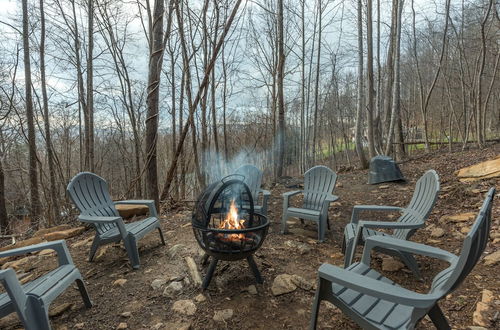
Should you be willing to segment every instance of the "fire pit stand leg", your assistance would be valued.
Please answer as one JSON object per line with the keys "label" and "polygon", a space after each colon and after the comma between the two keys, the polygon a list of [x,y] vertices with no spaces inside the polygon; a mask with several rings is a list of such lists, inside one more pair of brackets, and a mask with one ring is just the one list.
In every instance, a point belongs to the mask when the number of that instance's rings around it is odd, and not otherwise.
{"label": "fire pit stand leg", "polygon": [[247,261],[256,279],[257,283],[262,284],[263,282],[263,280],[255,262],[252,255],[251,255],[247,257]]}
{"label": "fire pit stand leg", "polygon": [[206,275],[204,279],[202,284],[202,288],[205,290],[209,285],[214,272],[218,262],[218,259],[214,258],[212,258]]}

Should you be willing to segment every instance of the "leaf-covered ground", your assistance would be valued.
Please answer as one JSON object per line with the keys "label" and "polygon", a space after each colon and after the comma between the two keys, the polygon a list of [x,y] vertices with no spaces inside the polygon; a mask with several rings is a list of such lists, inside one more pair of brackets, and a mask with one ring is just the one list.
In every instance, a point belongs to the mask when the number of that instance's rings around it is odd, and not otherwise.
{"label": "leaf-covered ground", "polygon": [[[457,169],[496,157],[500,152],[500,144],[482,150],[459,151],[452,153],[441,151],[401,164],[400,168],[408,180],[408,183],[388,183],[376,186],[367,185],[367,170],[339,173],[338,185],[335,192],[341,199],[330,208],[331,229],[325,243],[316,243],[316,224],[290,220],[290,234],[279,235],[282,207],[282,193],[301,185],[301,178],[291,178],[272,186],[266,185],[272,192],[269,215],[271,225],[268,236],[255,258],[265,280],[264,284],[257,285],[245,261],[220,263],[208,290],[204,291],[194,284],[184,258],[193,257],[203,277],[205,270],[200,263],[202,254],[194,238],[190,224],[191,204],[162,216],[161,222],[168,246],[162,246],[156,232],[150,234],[140,241],[141,268],[135,271],[131,270],[124,249],[119,245],[110,245],[100,250],[96,262],[88,263],[87,256],[93,234],[92,230],[67,241],[74,260],[84,277],[95,307],[86,310],[75,286],[55,300],[50,309],[64,308],[60,315],[50,318],[54,329],[115,329],[119,327],[133,329],[188,329],[307,329],[315,290],[297,289],[290,293],[274,296],[271,290],[274,279],[281,274],[299,275],[311,284],[315,282],[318,267],[325,262],[337,265],[343,265],[343,256],[340,250],[343,228],[349,220],[353,204],[373,204],[405,206],[410,200],[416,180],[428,169],[434,168],[441,177],[441,191],[439,199],[424,229],[418,230],[411,240],[426,243],[458,254],[467,227],[471,225],[473,218],[463,222],[440,221],[443,216],[469,212],[477,212],[488,188],[495,185],[499,188],[500,179],[490,179],[472,183],[460,183],[453,173]],[[441,300],[440,304],[452,327],[462,329],[473,324],[472,315],[484,289],[492,290],[494,296],[489,315],[489,328],[499,328],[498,312],[500,308],[500,264],[486,265],[482,259],[463,284],[454,292]],[[385,275],[405,287],[424,292],[429,289],[432,278],[447,265],[428,258],[418,258],[424,281],[419,283],[406,268],[395,271],[380,271]],[[326,329],[356,328],[355,324],[335,307],[325,303],[320,310],[319,328]],[[500,249],[500,202],[497,197],[494,203],[492,234],[485,253],[490,254]],[[19,271],[39,274],[55,266],[55,257],[47,255],[31,259]],[[180,300],[191,300],[196,308],[194,315],[185,315],[173,310],[174,303]],[[21,327],[14,313],[0,320],[0,328],[13,329]],[[373,267],[381,269],[383,255],[376,254],[373,260]],[[425,318],[419,325],[420,329],[434,328]],[[174,289],[164,291],[172,282],[177,282]],[[395,219],[397,214],[391,214],[386,220]],[[373,214],[373,219],[384,219],[379,215]],[[224,314],[219,311],[231,309]]]}

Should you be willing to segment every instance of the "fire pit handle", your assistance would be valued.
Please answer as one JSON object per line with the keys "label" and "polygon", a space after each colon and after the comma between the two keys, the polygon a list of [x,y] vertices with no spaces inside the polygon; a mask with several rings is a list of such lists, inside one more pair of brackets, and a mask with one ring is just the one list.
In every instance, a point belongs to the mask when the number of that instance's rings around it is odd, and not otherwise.
{"label": "fire pit handle", "polygon": [[[237,177],[241,178],[242,182],[243,180],[244,182],[245,176],[241,174],[239,174],[233,173],[235,174],[230,174],[221,179],[221,180],[224,184],[225,182],[230,180],[234,177]],[[237,178],[233,178],[235,179]]]}

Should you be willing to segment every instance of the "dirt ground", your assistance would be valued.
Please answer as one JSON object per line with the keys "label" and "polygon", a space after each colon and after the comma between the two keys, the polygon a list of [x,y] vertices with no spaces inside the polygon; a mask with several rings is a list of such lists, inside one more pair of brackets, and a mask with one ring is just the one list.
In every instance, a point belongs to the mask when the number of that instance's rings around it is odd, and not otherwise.
{"label": "dirt ground", "polygon": [[[73,259],[83,275],[94,306],[90,309],[85,309],[75,285],[54,301],[51,310],[67,303],[72,307],[50,320],[55,329],[116,329],[123,322],[130,329],[274,329],[307,329],[315,289],[308,291],[298,288],[293,292],[278,296],[272,294],[271,287],[276,276],[282,274],[299,275],[314,284],[318,267],[324,262],[343,266],[343,256],[340,249],[344,225],[349,222],[353,204],[372,204],[405,206],[410,200],[416,180],[428,169],[434,168],[440,176],[441,184],[440,197],[424,229],[418,230],[411,240],[436,246],[457,254],[464,236],[461,232],[462,227],[470,226],[472,219],[464,224],[438,222],[442,216],[468,212],[477,212],[489,187],[500,187],[500,179],[489,179],[473,183],[460,183],[453,174],[455,170],[500,155],[500,143],[482,150],[458,151],[453,153],[437,152],[399,165],[408,183],[388,183],[373,186],[367,184],[367,169],[340,173],[335,192],[341,199],[330,207],[329,215],[331,226],[325,243],[316,243],[316,224],[291,220],[289,235],[279,234],[282,206],[281,193],[300,188],[301,178],[290,178],[272,186],[266,185],[272,192],[269,207],[270,226],[268,235],[262,247],[256,254],[255,259],[264,279],[264,284],[258,285],[245,261],[220,263],[208,290],[202,291],[200,287],[194,284],[184,258],[190,256],[195,259],[203,277],[206,269],[201,266],[201,252],[194,237],[190,223],[191,208],[190,204],[162,216],[161,222],[168,246],[161,245],[158,234],[153,232],[140,241],[141,268],[135,271],[131,269],[124,250],[119,244],[100,249],[98,259],[90,264],[87,260],[90,242],[83,244],[82,240],[93,238],[92,229],[68,242]],[[495,295],[493,307],[500,311],[500,264],[486,266],[482,259],[462,285],[453,293],[439,302],[453,329],[463,329],[473,324],[472,316],[483,289],[490,289]],[[423,292],[429,289],[433,276],[447,265],[428,258],[418,258],[425,282],[418,282],[406,268],[393,272],[381,271],[385,275],[405,287]],[[358,327],[334,306],[324,303],[320,309],[319,329],[345,329]],[[172,310],[173,302],[185,299],[193,300],[197,312],[191,316],[182,315]],[[38,274],[55,266],[54,256],[44,256],[31,263],[28,269]],[[163,289],[171,280],[182,283],[182,291],[171,298],[163,296]],[[500,199],[494,201],[492,233],[500,233]],[[0,328],[15,329],[21,327],[14,313],[0,320]],[[233,316],[223,321],[214,321],[214,312],[232,308]],[[500,242],[493,243],[492,237],[485,251],[488,255],[500,249]],[[430,233],[436,226],[445,230],[442,238],[431,237]],[[433,329],[431,322],[424,318],[417,329]],[[156,279],[165,279],[167,283],[155,289],[150,284]],[[382,255],[373,257],[373,266],[380,271]],[[489,328],[500,328],[500,321],[494,319]],[[119,279],[127,279],[122,287],[114,282]],[[379,214],[371,219],[384,219]],[[257,292],[252,292],[251,285],[255,285]],[[389,219],[397,218],[394,213]]]}

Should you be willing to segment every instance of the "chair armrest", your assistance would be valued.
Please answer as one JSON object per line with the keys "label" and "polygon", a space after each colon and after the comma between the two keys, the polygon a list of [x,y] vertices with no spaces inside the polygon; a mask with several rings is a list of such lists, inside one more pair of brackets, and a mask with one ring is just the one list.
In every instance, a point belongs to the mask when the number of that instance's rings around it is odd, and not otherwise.
{"label": "chair armrest", "polygon": [[389,206],[367,205],[357,205],[353,207],[353,209],[351,219],[351,223],[357,223],[359,220],[359,214],[363,211],[382,211],[387,212],[398,211],[402,211],[405,209],[400,207],[394,206]]}
{"label": "chair armrest", "polygon": [[37,244],[5,251],[0,253],[0,258],[3,257],[15,256],[29,253],[39,251],[46,249],[51,249],[56,251],[58,257],[59,265],[65,265],[73,263],[66,244],[64,240],[55,241]]}
{"label": "chair armrest", "polygon": [[301,191],[303,190],[299,190],[295,191],[292,191],[286,192],[281,195],[285,198],[286,198],[296,195],[303,192]]}
{"label": "chair armrest", "polygon": [[318,275],[320,279],[325,279],[330,282],[338,284],[359,292],[378,298],[399,304],[421,308],[429,308],[434,304],[438,297],[432,294],[422,294],[394,285],[377,280],[325,263],[319,267]]}
{"label": "chair armrest", "polygon": [[288,208],[289,204],[289,198],[295,195],[299,194],[303,192],[302,190],[297,190],[299,191],[292,191],[284,193],[282,195],[284,199],[283,203],[284,209]]}
{"label": "chair armrest", "polygon": [[367,265],[370,265],[370,251],[376,247],[389,248],[410,253],[431,257],[449,262],[450,264],[456,261],[459,257],[447,251],[434,247],[414,242],[386,236],[382,237],[372,236],[365,241],[365,245],[361,262]]}
{"label": "chair armrest", "polygon": [[326,197],[325,202],[332,203],[330,202],[334,202],[339,199],[339,197],[335,195],[330,194]]}
{"label": "chair armrest", "polygon": [[96,223],[115,223],[123,239],[127,236],[127,232],[122,218],[118,216],[98,216],[82,215],[78,215],[78,220],[83,222],[95,224]]}
{"label": "chair armrest", "polygon": [[151,217],[158,217],[158,214],[156,209],[154,200],[126,200],[122,201],[118,201],[114,202],[115,205],[122,204],[128,204],[135,205],[133,204],[140,205],[144,205],[148,206],[149,210],[149,213]]}
{"label": "chair armrest", "polygon": [[416,229],[421,227],[425,224],[423,223],[406,223],[390,221],[368,221],[362,220],[358,222],[358,228],[362,227],[369,228],[374,229],[372,228],[391,229]]}
{"label": "chair armrest", "polygon": [[14,304],[16,310],[21,308],[20,312],[24,312],[24,308],[27,302],[27,297],[18,279],[14,270],[10,268],[5,269],[7,270],[0,270],[0,281],[6,290],[9,297]]}
{"label": "chair armrest", "polygon": [[264,197],[267,196],[271,196],[271,192],[267,190],[261,189],[260,188],[260,193],[262,193]]}

